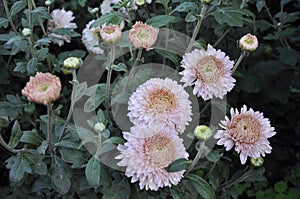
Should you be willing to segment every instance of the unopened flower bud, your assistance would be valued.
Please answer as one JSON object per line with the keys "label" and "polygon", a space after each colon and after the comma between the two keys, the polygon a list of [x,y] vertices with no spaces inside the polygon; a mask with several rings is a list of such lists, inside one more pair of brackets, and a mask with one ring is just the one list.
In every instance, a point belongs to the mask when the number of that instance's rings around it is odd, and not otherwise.
{"label": "unopened flower bud", "polygon": [[46,0],[45,3],[46,6],[48,6],[52,5],[53,1],[50,0]]}
{"label": "unopened flower bud", "polygon": [[30,36],[32,34],[31,29],[27,28],[24,28],[22,31],[23,36],[26,37]]}
{"label": "unopened flower bud", "polygon": [[263,165],[264,161],[264,160],[261,156],[257,158],[252,158],[251,156],[250,161],[251,165],[253,165],[255,167],[259,167]]}
{"label": "unopened flower bud", "polygon": [[98,13],[99,10],[100,9],[96,7],[94,8],[90,11],[91,14],[95,14]]}
{"label": "unopened flower bud", "polygon": [[121,28],[117,25],[109,24],[111,25],[105,25],[101,28],[100,33],[100,35],[104,42],[110,44],[115,44],[120,40],[122,35]]}
{"label": "unopened flower bud", "polygon": [[66,69],[76,69],[80,67],[82,63],[82,60],[80,58],[74,57],[68,57],[70,58],[65,59],[63,63],[63,67]]}
{"label": "unopened flower bud", "polygon": [[202,0],[202,2],[207,4],[211,3],[212,0]]}
{"label": "unopened flower bud", "polygon": [[204,125],[200,125],[196,127],[194,131],[194,134],[197,139],[201,140],[205,140],[209,139],[212,135],[212,131],[208,126]]}
{"label": "unopened flower bud", "polygon": [[102,123],[98,122],[94,125],[94,130],[98,133],[99,133],[103,132],[106,128],[104,124],[101,122]]}
{"label": "unopened flower bud", "polygon": [[135,3],[137,6],[141,6],[145,5],[145,0],[136,0]]}
{"label": "unopened flower bud", "polygon": [[248,33],[249,34],[244,35],[239,41],[239,46],[242,50],[250,52],[254,51],[258,46],[258,41],[256,36],[254,35],[252,35]]}

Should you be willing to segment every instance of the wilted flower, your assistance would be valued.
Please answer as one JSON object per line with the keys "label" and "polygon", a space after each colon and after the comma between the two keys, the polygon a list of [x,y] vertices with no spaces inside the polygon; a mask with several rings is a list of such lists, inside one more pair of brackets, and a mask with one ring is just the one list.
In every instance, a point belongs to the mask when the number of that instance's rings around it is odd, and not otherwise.
{"label": "wilted flower", "polygon": [[111,25],[104,25],[101,29],[100,31],[100,35],[104,42],[111,44],[113,44],[117,43],[120,39],[122,35],[121,28],[117,25],[109,24]]}
{"label": "wilted flower", "polygon": [[130,42],[132,42],[135,48],[144,48],[148,51],[152,49],[151,46],[156,42],[158,34],[158,30],[151,26],[143,23],[139,21],[132,26],[132,29],[130,29],[128,38]]}
{"label": "wilted flower", "polygon": [[166,169],[170,163],[180,158],[188,159],[188,154],[185,150],[182,139],[177,136],[173,128],[160,128],[159,126],[143,127],[135,126],[131,128],[130,132],[123,132],[123,137],[128,141],[123,145],[118,145],[117,149],[122,153],[115,159],[122,159],[117,165],[126,167],[125,174],[128,177],[132,177],[131,182],[133,183],[139,181],[140,189],[158,190],[160,188],[173,185],[177,185],[183,176],[184,170],[176,172],[167,173]]}
{"label": "wilted flower", "polygon": [[197,126],[194,130],[194,134],[197,139],[201,140],[205,140],[209,139],[212,135],[212,131],[208,126],[204,125],[201,125]]}
{"label": "wilted flower", "polygon": [[[67,11],[63,9],[59,10],[60,9],[56,9],[52,11],[51,15],[52,19],[49,22],[49,30],[52,31],[56,29],[63,28],[76,29],[77,27],[76,23],[71,23],[71,21],[75,18],[72,11]],[[71,37],[67,35],[60,35],[53,33],[52,32],[49,36],[60,38],[57,40],[53,42],[57,44],[61,47],[64,43],[65,40],[67,43],[70,43],[71,39]]]}
{"label": "wilted flower", "polygon": [[22,31],[22,35],[25,37],[27,37],[31,35],[32,34],[31,29],[27,28],[24,28]]}
{"label": "wilted flower", "polygon": [[61,84],[60,79],[56,76],[49,73],[45,73],[37,72],[37,73],[34,77],[30,77],[30,81],[28,82],[27,83],[25,88],[21,91],[23,95],[27,97],[29,101],[31,101],[35,103],[47,105],[53,102],[59,98],[61,89]]}
{"label": "wilted flower", "polygon": [[265,153],[270,153],[272,148],[269,143],[268,139],[276,134],[273,127],[271,127],[269,119],[263,117],[263,114],[259,112],[255,112],[250,108],[248,111],[246,105],[241,108],[241,113],[236,109],[231,108],[230,112],[231,114],[231,120],[226,115],[225,120],[221,121],[220,126],[225,130],[219,130],[215,136],[216,139],[219,139],[217,143],[219,145],[224,145],[226,148],[226,150],[230,150],[235,144],[235,149],[240,155],[241,164],[245,164],[248,156],[250,157],[257,158],[261,156],[259,155],[265,156]]}
{"label": "wilted flower", "polygon": [[95,20],[92,20],[87,24],[85,29],[83,30],[82,35],[82,41],[85,46],[89,52],[97,54],[103,54],[104,51],[98,46],[100,39],[100,27],[96,27],[90,28],[91,24],[93,24]]}
{"label": "wilted flower", "polygon": [[239,41],[239,46],[242,50],[252,52],[250,51],[254,51],[258,46],[258,41],[256,36],[254,35],[252,35],[248,33],[249,34],[244,35]]}
{"label": "wilted flower", "polygon": [[221,98],[234,87],[235,83],[235,79],[231,75],[231,71],[233,67],[234,62],[229,60],[229,57],[223,52],[219,50],[214,49],[211,45],[208,45],[207,50],[202,50],[196,49],[191,52],[183,55],[183,59],[180,65],[185,69],[179,74],[183,75],[180,81],[185,83],[184,86],[189,86],[194,85],[193,93],[199,97],[200,96],[205,100],[211,99],[213,96]]}
{"label": "wilted flower", "polygon": [[82,63],[82,60],[80,58],[74,57],[70,57],[66,59],[65,59],[63,63],[64,68],[69,70],[71,69],[75,69],[79,68]]}
{"label": "wilted flower", "polygon": [[131,96],[129,99],[128,106],[129,113],[128,114],[130,120],[133,124],[141,126],[141,125],[146,126],[154,123],[161,126],[167,126],[175,129],[182,133],[185,129],[187,124],[192,120],[191,117],[192,114],[191,109],[191,102],[188,98],[189,96],[187,92],[185,91],[181,85],[177,84],[177,82],[168,78],[165,79],[153,78],[140,85],[137,89]]}

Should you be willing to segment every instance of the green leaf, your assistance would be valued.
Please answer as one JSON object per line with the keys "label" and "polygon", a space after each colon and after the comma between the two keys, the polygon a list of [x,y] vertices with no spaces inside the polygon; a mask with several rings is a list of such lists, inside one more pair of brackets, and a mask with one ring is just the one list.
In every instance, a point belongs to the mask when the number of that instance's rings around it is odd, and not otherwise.
{"label": "green leaf", "polygon": [[[121,178],[123,179],[117,179],[112,182],[111,186],[103,188],[103,195],[102,199],[119,199],[130,198],[130,186],[126,177]],[[110,188],[113,187],[114,187],[114,189]]]}
{"label": "green leaf", "polygon": [[94,91],[91,91],[90,87],[85,94],[88,95],[88,93],[92,92],[91,95],[89,99],[85,102],[84,107],[84,112],[89,112],[93,111],[104,101],[106,97],[105,92],[105,87],[97,85]]}
{"label": "green leaf", "polygon": [[62,53],[60,53],[58,57],[60,60],[64,60],[69,57],[76,57],[81,58],[85,57],[86,53],[85,51],[81,50],[75,50],[71,51],[66,51]]}
{"label": "green leaf", "polygon": [[59,35],[66,35],[72,37],[77,37],[81,36],[80,34],[76,32],[72,29],[68,28],[56,28],[58,29],[54,29],[52,32]]}
{"label": "green leaf", "polygon": [[233,27],[235,26],[238,27],[242,27],[244,23],[243,20],[245,20],[243,17],[243,15],[249,16],[253,14],[249,11],[244,9],[228,8],[220,8],[216,10],[214,16],[216,21],[221,25],[226,24]]}
{"label": "green leaf", "polygon": [[113,70],[121,72],[120,71],[128,72],[126,71],[128,71],[127,68],[126,64],[122,63],[118,63],[120,64],[114,65],[111,66]]}
{"label": "green leaf", "polygon": [[184,2],[182,3],[175,8],[176,9],[172,11],[172,13],[176,11],[179,12],[189,12],[191,10],[197,9],[198,7],[198,5],[194,2]]}
{"label": "green leaf", "polygon": [[47,38],[42,38],[36,41],[34,45],[34,47],[36,47],[40,45],[49,45],[53,40],[53,38],[49,37],[45,37]]}
{"label": "green leaf", "polygon": [[32,131],[23,131],[23,134],[20,140],[20,142],[22,142],[32,144],[38,146],[42,143],[43,139],[34,128]]}
{"label": "green leaf", "polygon": [[176,19],[176,17],[167,15],[159,15],[148,19],[145,23],[152,26],[157,28],[165,26],[170,23],[174,22]]}
{"label": "green leaf", "polygon": [[277,182],[274,186],[275,191],[279,193],[283,193],[284,192],[288,189],[287,182],[283,181],[278,181],[280,182]]}
{"label": "green leaf", "polygon": [[17,154],[17,156],[13,156],[10,158],[6,160],[6,166],[9,170],[10,168],[9,174],[9,178],[11,182],[17,183],[21,181],[23,179],[25,172],[28,173],[32,173],[32,169],[31,169],[30,165],[24,157],[23,154]]}
{"label": "green leaf", "polygon": [[197,20],[197,19],[194,12],[192,11],[188,13],[185,18],[185,21],[189,23],[194,21]]}
{"label": "green leaf", "polygon": [[36,56],[39,61],[41,61],[47,58],[48,57],[49,49],[47,48],[42,48],[36,51]]}
{"label": "green leaf", "polygon": [[87,1],[88,0],[78,0],[79,5],[82,7],[84,7]]}
{"label": "green leaf", "polygon": [[32,60],[31,58],[27,64],[27,65],[26,69],[28,73],[32,75],[35,74],[36,70],[37,70],[37,66],[38,62],[36,58],[32,58]]}
{"label": "green leaf", "polygon": [[26,153],[24,155],[24,159],[25,157],[28,163],[29,163],[32,170],[31,174],[46,175],[47,173],[47,167],[46,163],[43,162],[43,156],[38,155],[34,154]]}
{"label": "green leaf", "polygon": [[101,164],[98,159],[97,159],[93,156],[88,162],[85,171],[85,175],[87,180],[89,184],[95,187],[99,187],[100,185],[100,180]]}
{"label": "green leaf", "polygon": [[112,12],[102,15],[101,17],[96,20],[95,21],[95,22],[91,24],[90,28],[96,27],[100,27],[104,24],[106,23],[107,24],[115,24],[119,25],[123,19],[120,12],[112,11]]}
{"label": "green leaf", "polygon": [[46,7],[36,7],[36,8],[32,10],[32,14],[37,16],[38,17],[46,19],[50,19],[52,18],[48,11]]}
{"label": "green leaf", "polygon": [[82,82],[82,83],[75,85],[74,92],[75,92],[74,96],[74,100],[73,104],[74,103],[80,99],[85,93],[87,90],[87,84],[86,82]]}
{"label": "green leaf", "polygon": [[22,114],[23,110],[23,108],[25,105],[23,101],[22,101],[18,95],[15,96],[11,95],[6,95],[7,101],[0,102],[0,116],[7,116],[11,119],[9,120],[15,120],[18,116],[18,115]]}
{"label": "green leaf", "polygon": [[101,122],[105,124],[106,123],[106,119],[104,113],[100,108],[97,112],[98,120],[98,122]]}
{"label": "green leaf", "polygon": [[97,136],[91,131],[85,128],[81,127],[77,127],[77,131],[78,135],[80,138],[83,144],[92,143],[95,145],[97,145],[98,141],[97,143]]}
{"label": "green leaf", "polygon": [[48,147],[48,142],[45,140],[43,140],[41,145],[37,148],[37,152],[40,154],[45,155],[45,153]]}
{"label": "green leaf", "polygon": [[7,116],[0,116],[0,128],[4,127],[8,127],[10,123],[10,122]]}
{"label": "green leaf", "polygon": [[15,2],[11,8],[10,12],[12,17],[13,17],[22,10],[26,7],[26,3],[25,2],[21,0],[22,1],[19,1]]}
{"label": "green leaf", "polygon": [[265,0],[258,0],[256,3],[256,7],[258,12],[261,12],[265,5],[266,5]]}
{"label": "green leaf", "polygon": [[182,158],[178,159],[174,161],[166,168],[167,172],[176,172],[184,170],[192,164],[192,161],[190,160],[186,160],[185,158]]}
{"label": "green leaf", "polygon": [[60,150],[60,152],[62,159],[63,160],[68,163],[72,163],[72,168],[77,168],[83,165],[86,161],[81,151],[73,149],[62,149],[64,150]]}
{"label": "green leaf", "polygon": [[19,62],[15,64],[17,65],[16,66],[13,71],[16,72],[25,73],[27,70],[27,63],[29,62]]}
{"label": "green leaf", "polygon": [[174,63],[174,64],[178,65],[179,60],[178,59],[177,55],[171,52],[165,50],[159,49],[155,49],[155,53],[156,52],[162,56],[168,59]]}
{"label": "green leaf", "polygon": [[74,142],[70,140],[62,140],[59,142],[54,144],[54,146],[63,147],[74,149],[79,149],[80,147],[80,145],[79,144]]}
{"label": "green leaf", "polygon": [[212,162],[218,162],[220,158],[220,155],[218,151],[214,150],[211,151],[207,154],[206,159]]}
{"label": "green leaf", "polygon": [[72,171],[67,164],[62,161],[59,157],[55,156],[54,157],[54,162],[51,168],[50,169],[50,173],[52,186],[55,190],[61,194],[65,194],[70,190],[71,186],[71,181]]}
{"label": "green leaf", "polygon": [[10,139],[8,145],[12,147],[13,148],[15,148],[18,144],[22,135],[22,130],[21,132],[20,126],[17,120],[16,120],[13,125]]}
{"label": "green leaf", "polygon": [[170,188],[170,192],[173,199],[181,199],[180,195],[175,191],[177,190],[171,189]]}
{"label": "green leaf", "polygon": [[202,178],[194,174],[189,174],[185,177],[190,180],[193,186],[196,190],[203,198],[208,199],[214,199],[216,198],[215,193],[208,183]]}
{"label": "green leaf", "polygon": [[0,18],[0,27],[7,28],[8,26],[9,20],[5,18]]}

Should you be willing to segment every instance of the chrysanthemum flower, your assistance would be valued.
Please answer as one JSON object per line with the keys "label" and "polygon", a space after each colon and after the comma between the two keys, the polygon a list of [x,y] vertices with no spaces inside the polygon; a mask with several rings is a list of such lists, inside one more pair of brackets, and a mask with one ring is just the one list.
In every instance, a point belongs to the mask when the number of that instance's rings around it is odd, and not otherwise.
{"label": "chrysanthemum flower", "polygon": [[199,97],[200,96],[205,100],[211,99],[213,96],[218,97],[222,99],[226,93],[230,91],[234,87],[235,83],[235,79],[231,75],[231,71],[234,64],[225,53],[219,50],[214,49],[211,45],[208,45],[207,50],[202,50],[196,49],[191,52],[184,55],[182,60],[181,65],[184,69],[180,74],[184,76],[180,80],[185,83],[184,86],[189,86],[194,85],[193,93]]}
{"label": "chrysanthemum flower", "polygon": [[256,36],[254,35],[252,35],[248,33],[249,34],[244,35],[239,41],[239,47],[243,50],[248,51],[250,52],[255,50],[258,46],[258,41]]}
{"label": "chrysanthemum flower", "polygon": [[47,105],[53,102],[59,98],[61,89],[61,84],[60,79],[56,76],[49,73],[45,73],[37,72],[37,73],[34,77],[30,77],[30,81],[28,82],[27,83],[25,88],[21,91],[23,95],[27,97],[29,101],[31,101],[35,103]]}
{"label": "chrysanthemum flower", "polygon": [[[71,21],[75,18],[72,11],[67,11],[63,9],[56,9],[52,11],[51,16],[52,18],[49,22],[49,30],[52,31],[59,28],[65,28],[76,29],[77,27],[76,23],[71,23]],[[67,35],[60,35],[53,33],[52,33],[48,36],[52,36],[61,39],[59,39],[53,42],[57,44],[61,47],[64,43],[65,40],[67,43],[70,43],[71,39],[71,37]]]}
{"label": "chrysanthemum flower", "polygon": [[148,51],[152,49],[151,46],[153,46],[157,39],[158,34],[158,30],[151,26],[143,23],[139,21],[132,26],[132,29],[130,29],[128,38],[130,42],[132,42],[135,48],[144,48]]}
{"label": "chrysanthemum flower", "polygon": [[263,114],[259,112],[255,112],[250,108],[248,111],[246,105],[244,105],[240,112],[236,109],[231,108],[230,112],[231,114],[231,120],[226,115],[225,120],[221,121],[220,126],[225,130],[218,130],[215,136],[216,139],[219,139],[217,143],[219,145],[224,145],[226,148],[226,150],[230,150],[235,144],[235,149],[240,155],[240,160],[242,164],[245,164],[248,156],[250,157],[257,158],[261,156],[259,155],[265,156],[265,153],[270,153],[272,148],[269,143],[268,139],[276,134],[273,127],[271,127],[269,119],[263,117]]}
{"label": "chrysanthemum flower", "polygon": [[104,0],[100,6],[101,10],[101,14],[103,15],[107,13],[110,13],[113,9],[111,5],[112,4],[112,0]]}
{"label": "chrysanthemum flower", "polygon": [[129,132],[124,132],[123,135],[127,142],[123,145],[118,145],[117,149],[122,153],[115,159],[122,159],[117,165],[126,167],[125,174],[128,177],[132,177],[131,182],[133,183],[139,181],[140,189],[158,190],[160,188],[173,185],[177,185],[183,176],[185,170],[167,173],[166,167],[176,159],[183,158],[187,159],[189,155],[185,150],[182,139],[177,136],[173,129],[169,128],[161,128],[157,126],[145,127],[133,126]]}
{"label": "chrysanthemum flower", "polygon": [[173,128],[182,133],[185,129],[187,124],[192,120],[191,117],[192,114],[191,109],[191,102],[188,98],[189,96],[187,92],[185,91],[181,85],[177,84],[177,82],[168,78],[165,79],[153,78],[140,85],[137,89],[131,96],[129,99],[128,106],[129,113],[128,114],[130,120],[133,124],[141,126],[141,125],[146,126],[154,122],[156,125],[167,126]]}
{"label": "chrysanthemum flower", "polygon": [[111,44],[113,44],[117,43],[120,39],[122,35],[121,28],[117,25],[109,24],[111,25],[104,25],[101,29],[100,31],[100,35],[104,42]]}
{"label": "chrysanthemum flower", "polygon": [[89,52],[97,54],[103,54],[104,51],[98,46],[100,39],[100,27],[94,27],[90,29],[91,24],[96,20],[91,20],[86,26],[82,33],[82,41],[85,46]]}

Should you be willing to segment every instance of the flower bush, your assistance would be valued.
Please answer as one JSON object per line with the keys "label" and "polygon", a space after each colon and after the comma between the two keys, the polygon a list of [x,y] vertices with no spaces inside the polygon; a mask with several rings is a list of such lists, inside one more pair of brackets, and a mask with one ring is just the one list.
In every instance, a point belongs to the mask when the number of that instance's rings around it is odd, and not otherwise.
{"label": "flower bush", "polygon": [[[73,0],[66,2],[58,0],[37,1],[31,0],[8,1],[3,0],[1,4],[0,21],[0,55],[2,65],[0,69],[0,159],[1,167],[0,198],[162,198],[241,198],[270,196],[278,198],[299,198],[300,192],[287,186],[296,186],[298,178],[282,181],[290,170],[295,171],[299,160],[299,121],[299,95],[300,91],[299,60],[299,2],[286,0],[268,2],[261,0],[228,1],[224,0],[178,1],[107,0],[100,2]],[[267,192],[255,187],[261,181],[275,189],[276,193]],[[254,194],[257,189],[262,193]]]}

